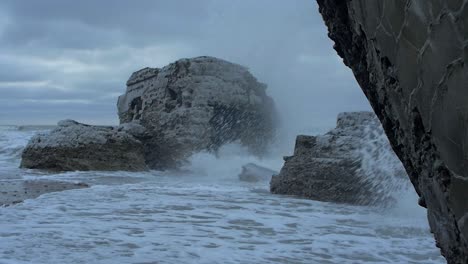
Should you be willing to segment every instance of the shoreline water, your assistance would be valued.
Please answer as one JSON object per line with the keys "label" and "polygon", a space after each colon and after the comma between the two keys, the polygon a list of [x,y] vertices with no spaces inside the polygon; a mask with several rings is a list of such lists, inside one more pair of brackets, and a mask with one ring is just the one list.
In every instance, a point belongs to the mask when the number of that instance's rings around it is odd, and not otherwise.
{"label": "shoreline water", "polygon": [[268,182],[250,183],[240,182],[237,177],[243,163],[252,162],[274,169],[281,168],[282,158],[259,160],[246,154],[236,145],[226,146],[217,156],[207,153],[200,153],[193,156],[189,165],[179,172],[163,172],[153,171],[141,173],[121,172],[80,172],[50,173],[18,169],[20,149],[35,132],[29,131],[8,132],[9,139],[2,138],[5,134],[0,131],[0,162],[3,166],[0,175],[20,178],[25,181],[38,180],[54,180],[73,183],[82,182],[89,184],[90,188],[70,190],[45,194],[12,206],[0,208],[0,263],[152,263],[244,263],[444,263],[429,231],[424,209],[417,207],[414,193],[406,192],[395,207],[390,209],[325,203],[286,196],[273,195],[269,193]]}

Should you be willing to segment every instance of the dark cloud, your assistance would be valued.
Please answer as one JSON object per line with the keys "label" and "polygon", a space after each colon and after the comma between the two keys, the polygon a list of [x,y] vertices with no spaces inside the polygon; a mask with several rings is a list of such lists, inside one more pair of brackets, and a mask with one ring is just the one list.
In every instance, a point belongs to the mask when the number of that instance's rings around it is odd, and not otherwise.
{"label": "dark cloud", "polygon": [[85,0],[79,1],[61,0],[23,1],[5,0],[0,3],[0,91],[0,123],[53,123],[62,118],[73,118],[92,123],[117,123],[115,104],[117,95],[124,91],[126,78],[134,71],[145,66],[160,67],[179,58],[209,55],[226,59],[249,67],[259,80],[269,85],[268,91],[276,100],[287,126],[297,133],[306,132],[313,127],[325,125],[332,126],[338,111],[362,110],[370,108],[357,85],[352,74],[342,63],[333,50],[315,2],[310,0],[283,1],[279,0],[235,1],[227,0],[189,0],[157,1],[151,0],[129,1],[125,0],[103,1]]}
{"label": "dark cloud", "polygon": [[18,45],[34,45],[51,46],[59,48],[83,48],[110,47],[129,43],[135,46],[141,46],[153,41],[168,42],[178,39],[187,39],[197,35],[202,29],[203,20],[209,15],[207,11],[207,2],[203,3],[188,0],[168,1],[161,1],[145,0],[136,2],[126,0],[100,1],[86,0],[82,1],[62,0],[26,1],[6,0],[4,7],[14,19],[14,23],[9,26],[4,33],[4,40],[7,44]]}

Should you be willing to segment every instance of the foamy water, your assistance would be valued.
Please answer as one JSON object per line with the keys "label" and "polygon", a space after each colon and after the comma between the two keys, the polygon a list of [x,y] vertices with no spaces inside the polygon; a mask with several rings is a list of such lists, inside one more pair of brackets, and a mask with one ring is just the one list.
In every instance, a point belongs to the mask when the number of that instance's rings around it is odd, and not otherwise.
{"label": "foamy water", "polygon": [[235,146],[227,146],[217,157],[203,152],[192,157],[192,163],[179,172],[167,173],[153,171],[145,173],[108,172],[75,172],[56,174],[47,174],[18,169],[20,148],[25,145],[32,132],[2,129],[0,133],[0,181],[6,177],[37,178],[47,178],[71,181],[82,181],[92,184],[91,188],[46,194],[18,205],[0,208],[0,263],[282,263],[444,263],[429,231],[425,211],[417,206],[417,200],[412,191],[400,191],[398,202],[393,208],[359,207],[319,202],[291,197],[273,195],[268,192],[268,182],[250,184],[239,182],[237,176],[243,164],[252,162],[278,170],[282,165],[281,157],[264,160],[258,160],[245,154],[243,150]]}

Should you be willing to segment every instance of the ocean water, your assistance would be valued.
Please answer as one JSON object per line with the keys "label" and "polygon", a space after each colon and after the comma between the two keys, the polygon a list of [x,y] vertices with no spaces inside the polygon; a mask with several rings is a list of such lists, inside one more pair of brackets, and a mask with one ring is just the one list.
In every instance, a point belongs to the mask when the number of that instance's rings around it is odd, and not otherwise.
{"label": "ocean water", "polygon": [[[40,128],[0,127],[0,180],[13,179],[55,179],[91,183],[91,188],[46,194],[13,206],[0,208],[0,263],[246,263],[444,263],[429,231],[425,210],[417,206],[417,198],[413,191],[400,182],[389,186],[397,199],[396,204],[387,208],[375,207],[361,207],[319,202],[292,197],[272,195],[268,191],[268,182],[252,183],[241,183],[237,177],[243,164],[251,162],[278,170],[282,167],[281,154],[276,158],[259,160],[246,154],[242,149],[235,145],[226,146],[217,157],[203,152],[193,156],[189,165],[177,172],[162,172],[154,171],[142,173],[114,172],[73,172],[54,174],[18,169],[21,151],[31,136]],[[367,161],[366,165],[375,168],[380,165]]]}

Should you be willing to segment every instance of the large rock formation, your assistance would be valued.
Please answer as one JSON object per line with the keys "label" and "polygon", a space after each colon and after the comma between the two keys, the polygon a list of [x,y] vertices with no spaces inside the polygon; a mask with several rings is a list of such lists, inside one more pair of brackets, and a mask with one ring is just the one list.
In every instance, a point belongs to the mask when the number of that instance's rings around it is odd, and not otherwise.
{"label": "large rock formation", "polygon": [[[376,183],[385,183],[376,177],[404,177],[405,174],[401,164],[393,153],[386,138],[382,137],[383,131],[377,117],[371,112],[340,113],[337,120],[337,127],[324,135],[314,136],[307,136],[301,135],[297,137],[293,156],[285,157],[285,163],[279,174],[273,177],[270,184],[271,193],[295,195],[321,201],[365,205],[388,202],[392,195],[384,189],[389,186],[377,186]],[[365,166],[368,159],[378,160],[382,163],[375,166],[384,166],[391,169],[385,172],[372,170]]]}
{"label": "large rock formation", "polygon": [[160,69],[156,68],[146,68],[132,74],[127,83],[127,92],[119,98],[118,107],[120,122],[124,123],[137,120],[156,136],[145,143],[148,147],[147,156],[147,163],[151,168],[160,169],[174,167],[182,160],[194,152],[202,150],[216,150],[225,143],[239,141],[242,145],[247,146],[253,154],[262,154],[275,133],[275,111],[272,99],[266,95],[266,85],[258,82],[245,67],[222,60],[210,57],[199,57],[190,59],[182,59]]}
{"label": "large rock formation", "polygon": [[245,67],[212,57],[200,57],[191,59],[182,59],[161,69],[146,68],[132,74],[127,83],[127,92],[118,99],[118,111],[121,125],[117,127],[106,127],[85,125],[69,120],[60,122],[58,127],[51,132],[34,136],[23,152],[21,168],[44,169],[65,171],[70,170],[121,170],[136,171],[149,169],[166,169],[175,168],[193,153],[202,150],[215,151],[223,144],[236,141],[245,146],[254,154],[263,154],[275,133],[276,112],[273,101],[266,93],[266,85],[258,82]]}
{"label": "large rock formation", "polygon": [[92,170],[102,170],[113,171],[117,170],[134,171],[148,170],[145,161],[143,143],[136,138],[144,136],[145,130],[142,126],[132,123],[122,125],[118,127],[105,127],[85,125],[71,120],[60,121],[58,127],[49,132],[38,134],[32,138],[24,150],[22,156],[21,168],[25,168],[55,170],[59,171]]}
{"label": "large rock formation", "polygon": [[363,0],[318,0],[320,11],[329,30],[329,37],[335,41],[335,48],[344,61],[353,71],[356,78],[382,123],[396,153],[402,161],[419,196],[421,205],[427,207],[429,223],[434,234],[438,245],[449,263],[468,263],[468,70],[466,65],[468,58],[468,2],[464,0],[405,0],[385,1]]}

